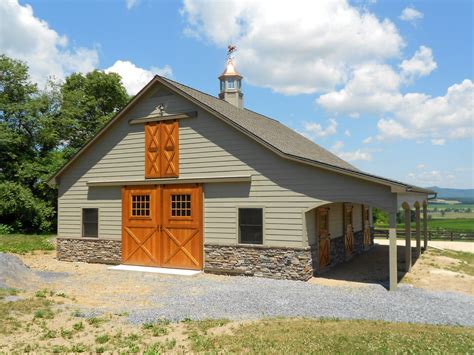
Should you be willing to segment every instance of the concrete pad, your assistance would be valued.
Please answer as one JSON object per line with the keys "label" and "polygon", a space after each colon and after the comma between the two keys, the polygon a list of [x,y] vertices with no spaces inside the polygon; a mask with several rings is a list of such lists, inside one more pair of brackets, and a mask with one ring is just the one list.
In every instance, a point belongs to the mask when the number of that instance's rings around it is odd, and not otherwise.
{"label": "concrete pad", "polygon": [[115,266],[108,267],[108,270],[130,271],[141,272],[146,272],[163,274],[174,275],[189,276],[193,276],[200,273],[201,271],[181,269],[164,268],[154,267],[137,266],[131,265],[117,265]]}
{"label": "concrete pad", "polygon": [[[450,241],[432,240],[428,242],[428,247],[433,247],[441,249],[448,249],[458,251],[474,253],[474,242],[470,241]],[[375,238],[375,242],[381,245],[389,245],[389,240],[385,238]],[[405,246],[405,239],[400,239],[400,237],[397,241],[397,245]],[[415,248],[415,246],[412,240],[411,246]]]}

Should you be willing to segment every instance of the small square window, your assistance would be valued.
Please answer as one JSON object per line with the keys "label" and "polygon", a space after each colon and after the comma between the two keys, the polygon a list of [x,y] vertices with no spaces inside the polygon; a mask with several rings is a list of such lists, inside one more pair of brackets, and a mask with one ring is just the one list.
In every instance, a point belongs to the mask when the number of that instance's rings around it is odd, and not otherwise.
{"label": "small square window", "polygon": [[234,89],[235,87],[235,80],[233,79],[229,79],[228,82],[228,88],[230,89]]}
{"label": "small square window", "polygon": [[240,243],[247,244],[263,244],[263,208],[239,208],[239,231]]}
{"label": "small square window", "polygon": [[83,237],[98,237],[98,209],[96,208],[83,208],[82,211],[82,219],[83,223],[82,234]]}
{"label": "small square window", "polygon": [[149,217],[150,215],[150,196],[149,194],[145,194],[143,195],[132,195],[131,206],[131,213],[132,217]]}
{"label": "small square window", "polygon": [[190,217],[191,215],[191,194],[172,194],[171,197],[171,216],[174,217]]}

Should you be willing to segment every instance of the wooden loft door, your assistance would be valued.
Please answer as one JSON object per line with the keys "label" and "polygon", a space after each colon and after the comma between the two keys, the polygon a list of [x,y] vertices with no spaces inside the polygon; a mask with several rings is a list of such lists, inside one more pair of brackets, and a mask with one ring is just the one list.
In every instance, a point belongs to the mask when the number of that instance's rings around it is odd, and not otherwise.
{"label": "wooden loft door", "polygon": [[161,169],[160,162],[161,164],[160,137],[160,126],[158,122],[150,122],[145,125],[145,178],[159,178],[161,175]]}
{"label": "wooden loft door", "polygon": [[161,177],[179,177],[179,124],[177,119],[173,121],[166,121],[160,122],[161,128],[161,149],[162,153],[161,158]]}
{"label": "wooden loft door", "polygon": [[169,120],[171,121],[149,122],[145,124],[145,178],[179,177],[179,120]]}
{"label": "wooden loft door", "polygon": [[344,203],[344,222],[345,244],[345,248],[346,256],[349,256],[353,254],[354,248],[353,222],[353,206],[350,204],[346,203],[345,205]]}
{"label": "wooden loft door", "polygon": [[160,232],[159,227],[161,223],[160,218],[160,188],[153,186],[151,187],[124,187],[122,191],[122,260],[124,264],[151,266],[160,266]]}
{"label": "wooden loft door", "polygon": [[321,208],[317,210],[317,225],[319,237],[319,265],[321,269],[327,266],[330,262],[330,245],[329,222],[329,208]]}

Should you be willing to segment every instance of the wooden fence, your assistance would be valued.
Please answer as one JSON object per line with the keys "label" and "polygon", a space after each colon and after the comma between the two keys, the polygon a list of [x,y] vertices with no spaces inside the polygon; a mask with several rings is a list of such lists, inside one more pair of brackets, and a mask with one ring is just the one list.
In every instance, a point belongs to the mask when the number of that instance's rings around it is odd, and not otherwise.
{"label": "wooden fence", "polygon": [[[452,241],[461,240],[474,240],[474,232],[460,232],[441,230],[428,230],[428,240],[448,240]],[[375,238],[388,238],[388,229],[382,229],[378,228],[374,230],[374,234]],[[401,229],[397,229],[397,238],[405,238],[405,231]],[[416,237],[414,232],[412,229],[412,238]],[[421,240],[423,240],[423,231],[421,231]]]}

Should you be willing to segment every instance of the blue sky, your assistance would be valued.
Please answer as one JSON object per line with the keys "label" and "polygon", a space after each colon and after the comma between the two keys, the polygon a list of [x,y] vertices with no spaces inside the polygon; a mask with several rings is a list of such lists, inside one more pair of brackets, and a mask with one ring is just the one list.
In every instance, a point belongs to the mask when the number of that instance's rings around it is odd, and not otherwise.
{"label": "blue sky", "polygon": [[34,81],[42,85],[51,74],[59,81],[73,71],[86,72],[95,68],[120,73],[130,94],[135,92],[157,73],[212,94],[218,94],[217,77],[224,68],[227,43],[235,43],[238,48],[235,59],[239,70],[244,78],[245,107],[277,119],[365,171],[423,186],[474,188],[473,137],[474,132],[473,5],[472,1],[286,1],[152,1],[148,0],[86,1],[7,1],[0,3],[0,36],[0,52],[26,61],[30,65]]}

